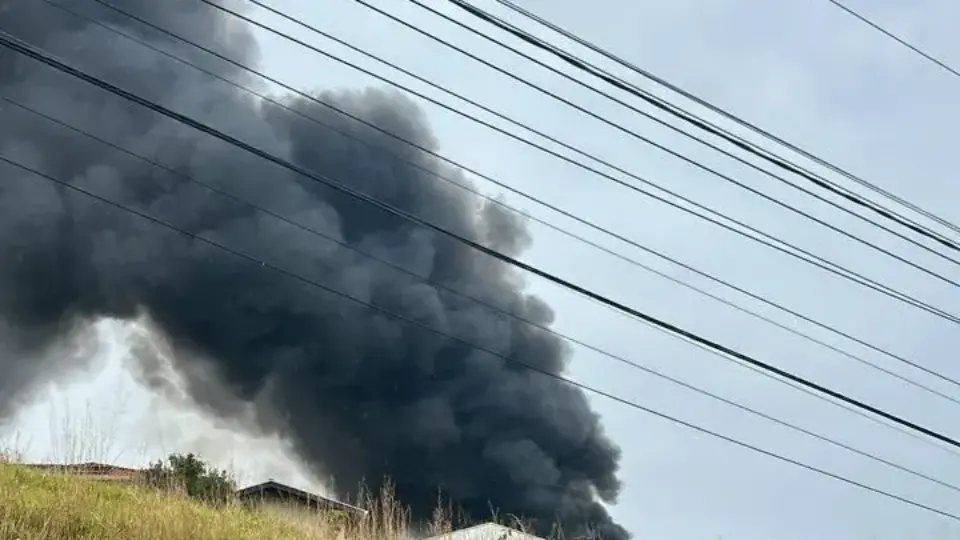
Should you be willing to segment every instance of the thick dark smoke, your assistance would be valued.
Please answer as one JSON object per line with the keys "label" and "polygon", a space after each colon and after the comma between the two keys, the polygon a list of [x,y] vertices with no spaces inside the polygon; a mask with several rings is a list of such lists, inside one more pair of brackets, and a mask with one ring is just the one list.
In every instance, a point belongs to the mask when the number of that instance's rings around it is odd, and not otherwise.
{"label": "thick dark smoke", "polygon": [[[582,392],[451,340],[393,319],[139,219],[7,165],[0,167],[0,420],[7,417],[33,386],[76,366],[76,355],[54,354],[100,318],[147,319],[174,352],[178,368],[189,375],[190,394],[197,404],[224,417],[234,410],[211,385],[225,386],[232,398],[262,405],[262,428],[282,432],[317,473],[334,477],[342,493],[389,476],[418,518],[430,516],[440,490],[478,519],[492,509],[536,519],[541,530],[558,521],[567,533],[584,533],[591,524],[612,540],[629,537],[596,500],[614,501],[619,489],[617,448],[606,436]],[[0,103],[0,151],[2,155],[390,310],[551,372],[563,372],[569,352],[557,338],[418,280],[56,126],[8,104]],[[551,324],[552,312],[541,300],[527,294],[516,272],[457,243],[355,201],[6,50],[0,54],[0,94],[14,99],[425,276],[543,324]],[[345,138],[276,107],[256,102],[227,86],[35,0],[0,1],[0,28],[74,65],[320,173],[327,174],[391,204],[508,253],[520,253],[530,242],[525,226],[493,205],[481,203],[388,155]],[[122,0],[122,7],[246,62],[257,62],[257,46],[250,31],[194,0]],[[421,112],[405,98],[385,91],[325,92],[317,96],[421,145],[437,146]],[[383,135],[346,120],[307,100],[290,98],[290,105],[449,176],[460,174]],[[213,61],[85,0],[67,4],[209,66]],[[219,72],[253,86],[241,72],[219,65]]]}

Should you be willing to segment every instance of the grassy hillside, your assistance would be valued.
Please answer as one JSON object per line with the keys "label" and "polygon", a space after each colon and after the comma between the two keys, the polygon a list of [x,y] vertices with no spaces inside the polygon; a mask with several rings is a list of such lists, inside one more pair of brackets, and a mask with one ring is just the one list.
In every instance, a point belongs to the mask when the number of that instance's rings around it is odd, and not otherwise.
{"label": "grassy hillside", "polygon": [[211,507],[181,496],[134,485],[79,477],[30,469],[14,464],[0,462],[0,540],[63,540],[86,539],[109,540],[175,540],[186,539],[211,540],[314,539],[389,540],[405,536],[403,513],[398,511],[395,504],[380,502],[372,516],[362,522],[348,523],[341,519],[326,520],[322,514],[307,522],[267,510],[243,508],[239,506]]}

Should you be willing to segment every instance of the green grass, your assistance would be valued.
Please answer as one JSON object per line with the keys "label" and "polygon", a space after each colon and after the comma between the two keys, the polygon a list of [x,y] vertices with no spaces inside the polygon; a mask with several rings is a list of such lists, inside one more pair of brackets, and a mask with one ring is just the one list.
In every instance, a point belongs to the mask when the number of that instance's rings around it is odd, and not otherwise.
{"label": "green grass", "polygon": [[76,539],[121,540],[137,539],[148,540],[196,539],[201,540],[289,539],[340,540],[393,540],[406,536],[406,515],[390,497],[382,497],[379,503],[371,499],[369,508],[375,510],[365,519],[344,519],[343,515],[299,514],[262,508],[249,509],[235,504],[213,507],[179,495],[132,484],[90,479],[72,475],[34,470],[12,463],[0,463],[0,540],[72,540]]}

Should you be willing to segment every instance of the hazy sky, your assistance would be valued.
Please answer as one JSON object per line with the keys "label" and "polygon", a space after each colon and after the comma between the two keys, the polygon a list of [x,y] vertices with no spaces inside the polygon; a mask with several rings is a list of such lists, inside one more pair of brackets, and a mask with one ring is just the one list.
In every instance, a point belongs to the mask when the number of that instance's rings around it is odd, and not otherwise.
{"label": "hazy sky", "polygon": [[[960,183],[954,178],[955,126],[960,117],[959,81],[841,12],[826,1],[677,0],[666,2],[528,0],[527,7],[655,73],[955,222],[960,222]],[[624,493],[612,513],[640,539],[719,538],[743,540],[948,538],[960,533],[960,525],[697,433],[600,398],[593,399],[611,435],[623,448]],[[960,377],[954,354],[960,342],[958,328],[677,212],[438,109],[424,105],[445,155],[677,258],[951,376]],[[960,297],[950,286],[860,246],[643,144],[389,21],[350,0],[270,0],[270,4],[498,110],[584,148],[624,168],[950,311]],[[957,437],[953,420],[960,408],[546,229],[533,225],[535,244],[523,259],[578,283],[748,353]],[[268,475],[307,485],[315,484],[284,457],[282,444],[235,434],[167,399],[145,394],[124,371],[122,329],[104,325],[104,338],[114,344],[93,373],[62,384],[21,414],[9,437],[30,459],[69,458],[70,433],[84,427],[85,410],[97,412],[91,429],[104,433],[110,448],[87,451],[133,464],[172,451],[195,450],[256,480]],[[683,380],[949,482],[960,484],[960,458],[818,401],[532,278],[531,285],[557,309],[557,330]],[[577,380],[802,461],[959,514],[956,492],[909,476],[685,390],[591,352],[577,350],[571,372]],[[421,28],[451,40],[510,70],[739,179],[958,280],[958,269],[794,192],[775,181],[679,137],[622,108],[558,78],[400,0],[374,2]],[[950,63],[960,5],[946,0],[919,0],[908,3],[853,1],[849,4]],[[301,88],[360,88],[375,81],[273,36],[262,35],[262,70]],[[801,324],[624,245],[617,244],[509,194],[506,201],[672,274],[760,310],[791,326]],[[804,325],[807,332],[954,395],[960,390]],[[254,10],[251,15],[351,59],[341,48]],[[368,61],[362,64],[401,81],[406,79]],[[476,1],[497,14],[509,14],[491,1]],[[434,2],[447,13],[468,20],[444,2]]]}

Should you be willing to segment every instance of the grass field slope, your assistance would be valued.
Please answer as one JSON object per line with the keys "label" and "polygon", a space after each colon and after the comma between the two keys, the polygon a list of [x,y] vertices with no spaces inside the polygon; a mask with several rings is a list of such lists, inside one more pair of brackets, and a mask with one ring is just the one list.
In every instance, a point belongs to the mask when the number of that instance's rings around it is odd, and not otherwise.
{"label": "grass field slope", "polygon": [[297,519],[266,509],[252,509],[232,504],[212,506],[176,494],[127,483],[111,482],[25,467],[14,463],[0,463],[0,540],[74,540],[78,539],[117,540],[178,540],[182,539],[217,540],[309,539],[316,540],[393,540],[407,537],[404,516],[395,506],[380,504],[374,514],[361,522],[346,523],[342,520],[328,520],[318,513],[315,519]]}

